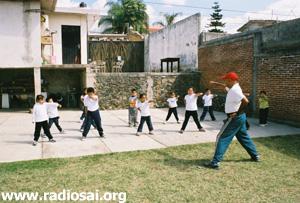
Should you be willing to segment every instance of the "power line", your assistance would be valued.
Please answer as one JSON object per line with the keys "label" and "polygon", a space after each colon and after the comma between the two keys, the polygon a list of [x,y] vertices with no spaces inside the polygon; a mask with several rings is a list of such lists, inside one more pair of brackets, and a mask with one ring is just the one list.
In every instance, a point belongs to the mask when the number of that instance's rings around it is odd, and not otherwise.
{"label": "power line", "polygon": [[[200,6],[190,5],[171,4],[165,3],[152,2],[150,1],[146,1],[143,3],[149,4],[165,6],[179,7],[186,8],[202,9],[205,10],[213,10],[212,8]],[[246,13],[259,14],[270,15],[270,13],[261,12],[251,11],[239,10],[227,9],[223,9],[221,10],[226,12],[241,13]],[[282,16],[290,17],[293,15],[281,14],[274,14],[273,12],[273,15]]]}

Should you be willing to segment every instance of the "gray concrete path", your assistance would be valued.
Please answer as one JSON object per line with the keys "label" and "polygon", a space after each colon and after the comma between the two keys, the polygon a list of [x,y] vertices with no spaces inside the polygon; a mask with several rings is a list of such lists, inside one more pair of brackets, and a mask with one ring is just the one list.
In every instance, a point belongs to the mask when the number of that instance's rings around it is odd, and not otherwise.
{"label": "gray concrete path", "polygon": [[[55,126],[52,127],[51,131],[57,142],[53,143],[47,142],[47,138],[40,139],[39,143],[35,148],[31,145],[33,138],[34,125],[31,123],[32,118],[30,114],[23,112],[0,112],[0,162],[7,162],[38,159],[64,157],[72,157],[96,154],[101,154],[113,152],[119,152],[163,148],[171,146],[209,142],[214,142],[217,134],[222,125],[222,121],[225,117],[224,113],[215,112],[218,121],[214,122],[207,120],[201,123],[208,132],[202,133],[198,132],[195,124],[191,119],[186,131],[182,136],[179,132],[181,125],[176,123],[174,117],[171,118],[169,123],[163,125],[163,122],[167,113],[167,109],[151,109],[153,123],[155,130],[155,135],[149,135],[146,124],[144,127],[144,134],[139,137],[135,136],[137,128],[129,128],[127,122],[128,115],[127,110],[103,111],[101,113],[106,138],[100,139],[96,130],[91,130],[86,141],[81,141],[81,132],[79,132],[80,122],[79,124],[80,111],[60,111],[61,120],[60,118],[61,126],[65,129],[65,134],[59,134]],[[271,123],[266,127],[259,127],[256,119],[249,119],[251,124],[250,134],[254,137],[263,137],[281,135],[300,134],[300,128],[296,128],[285,125],[275,123]],[[184,113],[184,109],[180,108],[179,113],[182,122]]]}

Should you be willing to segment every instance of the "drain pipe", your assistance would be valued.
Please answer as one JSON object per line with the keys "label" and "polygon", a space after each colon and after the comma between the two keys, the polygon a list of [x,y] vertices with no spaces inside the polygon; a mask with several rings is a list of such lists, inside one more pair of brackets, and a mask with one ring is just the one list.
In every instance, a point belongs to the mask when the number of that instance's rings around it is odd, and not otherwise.
{"label": "drain pipe", "polygon": [[252,75],[252,95],[251,93],[252,103],[251,110],[254,112],[256,112],[256,107],[257,89],[257,81],[258,67],[258,63],[259,55],[261,51],[262,39],[262,33],[260,32],[256,32],[254,33],[253,42],[253,58]]}

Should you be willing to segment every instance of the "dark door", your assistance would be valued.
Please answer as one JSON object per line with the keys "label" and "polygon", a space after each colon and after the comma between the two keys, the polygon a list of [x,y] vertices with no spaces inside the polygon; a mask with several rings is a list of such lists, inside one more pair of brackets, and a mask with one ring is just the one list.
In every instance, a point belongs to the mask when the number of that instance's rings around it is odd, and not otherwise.
{"label": "dark door", "polygon": [[80,38],[80,26],[70,26],[62,25],[62,52],[63,64],[80,64],[81,62],[81,57]]}

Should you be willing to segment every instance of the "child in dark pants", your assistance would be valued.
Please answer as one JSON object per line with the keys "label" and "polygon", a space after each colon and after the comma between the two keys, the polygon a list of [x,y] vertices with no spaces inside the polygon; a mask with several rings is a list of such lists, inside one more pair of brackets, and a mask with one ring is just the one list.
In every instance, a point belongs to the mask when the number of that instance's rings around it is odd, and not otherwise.
{"label": "child in dark pants", "polygon": [[98,97],[95,93],[95,92],[94,88],[90,87],[88,88],[87,89],[87,94],[84,98],[84,106],[87,108],[86,123],[84,126],[84,130],[82,134],[82,141],[84,141],[90,129],[92,122],[93,121],[94,121],[98,131],[100,137],[104,137],[103,129],[102,127],[100,114],[99,109],[99,101]]}
{"label": "child in dark pants", "polygon": [[33,123],[35,123],[34,141],[33,141],[32,145],[35,146],[37,145],[40,135],[41,129],[42,127],[44,131],[49,140],[49,142],[56,142],[53,138],[50,132],[48,123],[47,104],[45,103],[44,96],[42,95],[37,95],[36,99],[36,103],[33,108]]}
{"label": "child in dark pants", "polygon": [[213,98],[217,96],[218,95],[215,95],[211,94],[211,90],[210,89],[206,89],[205,91],[205,95],[202,98],[204,103],[203,112],[200,118],[200,121],[204,121],[204,120],[206,116],[206,115],[208,111],[211,117],[212,121],[216,121],[216,119],[213,112]]}
{"label": "child in dark pants", "polygon": [[197,127],[200,132],[205,132],[204,128],[201,125],[198,118],[198,108],[197,103],[198,97],[203,95],[203,93],[194,93],[194,90],[191,86],[188,90],[188,94],[184,98],[186,106],[185,118],[181,129],[179,132],[179,133],[183,134],[184,131],[186,127],[191,116],[193,117],[195,124],[196,122]]}
{"label": "child in dark pants", "polygon": [[59,119],[58,108],[59,108],[63,107],[59,104],[52,101],[54,100],[52,98],[48,98],[47,105],[47,111],[49,118],[49,130],[52,127],[53,123],[54,123],[57,128],[61,134],[62,132],[63,134],[63,130],[59,123]]}
{"label": "child in dark pants", "polygon": [[141,114],[141,118],[137,133],[137,134],[135,135],[140,136],[140,133],[142,133],[144,123],[146,122],[149,130],[149,134],[153,135],[153,126],[151,120],[150,110],[150,106],[149,103],[153,102],[151,101],[147,101],[147,98],[145,94],[141,94],[140,97],[140,98],[137,104],[137,107]]}
{"label": "child in dark pants", "polygon": [[167,116],[165,121],[164,123],[165,125],[170,118],[173,113],[178,124],[180,124],[177,111],[177,105],[178,107],[177,103],[179,96],[176,96],[175,92],[173,92],[170,94],[170,98],[167,99],[168,104],[169,108]]}
{"label": "child in dark pants", "polygon": [[261,91],[259,97],[259,121],[260,127],[261,125],[263,127],[267,125],[267,122],[269,110],[269,100],[265,91]]}

